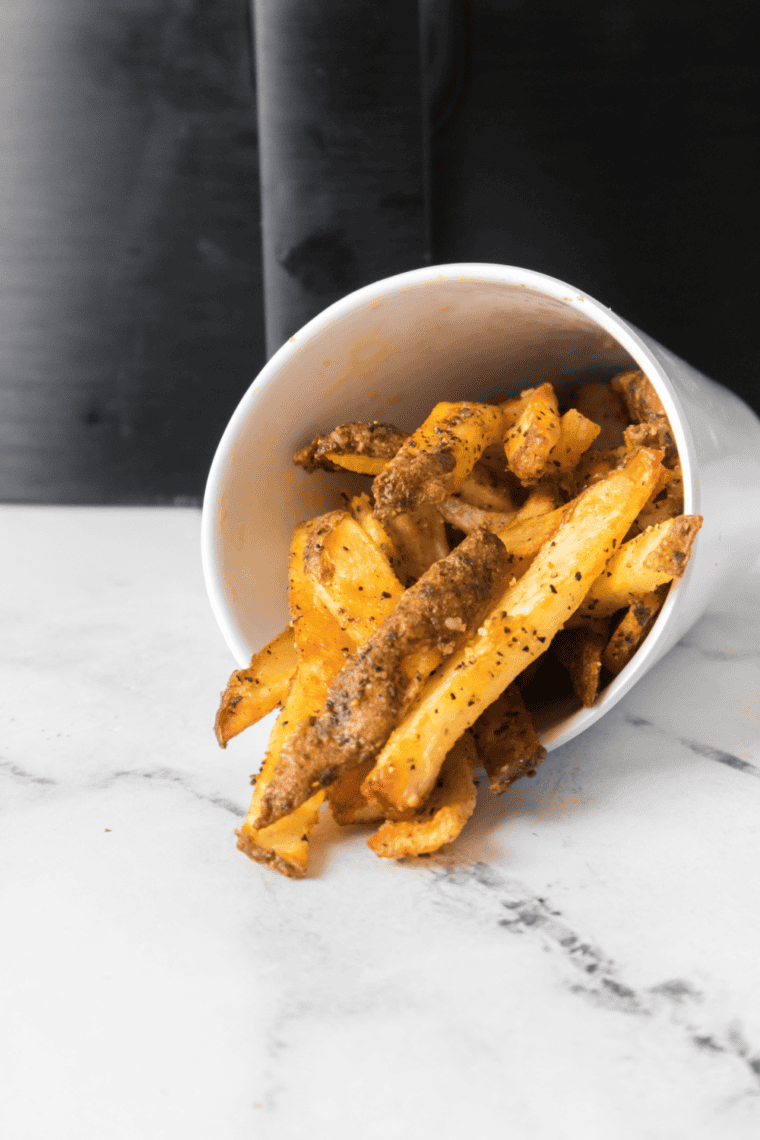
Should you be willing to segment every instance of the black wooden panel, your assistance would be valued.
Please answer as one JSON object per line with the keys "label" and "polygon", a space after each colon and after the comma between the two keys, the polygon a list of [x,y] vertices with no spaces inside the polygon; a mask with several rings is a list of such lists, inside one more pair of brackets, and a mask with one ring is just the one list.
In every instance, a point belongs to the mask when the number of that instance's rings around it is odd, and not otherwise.
{"label": "black wooden panel", "polygon": [[216,441],[238,398],[263,361],[258,174],[248,6],[243,0],[27,0],[0,8],[0,162],[2,166],[0,260],[0,499],[22,501],[73,502],[198,502]]}
{"label": "black wooden panel", "polygon": [[423,126],[417,5],[409,0],[386,0],[383,4],[338,0],[256,0],[254,8],[261,153],[264,261],[267,343],[270,354],[323,307],[356,287],[429,261],[428,219],[426,205],[426,130]]}
{"label": "black wooden panel", "polygon": [[470,6],[472,55],[467,93],[456,115],[433,143],[434,249],[436,261],[483,260],[521,265],[563,278],[603,301],[709,375],[732,388],[760,410],[760,341],[757,336],[760,172],[760,74],[757,66],[758,6],[738,0],[616,0],[612,3],[568,4],[561,0],[474,0]]}

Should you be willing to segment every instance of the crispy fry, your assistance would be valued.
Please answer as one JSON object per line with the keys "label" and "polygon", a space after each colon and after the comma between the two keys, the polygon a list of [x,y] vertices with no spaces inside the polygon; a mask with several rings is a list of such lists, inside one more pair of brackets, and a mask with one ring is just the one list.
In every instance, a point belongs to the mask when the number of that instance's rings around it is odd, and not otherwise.
{"label": "crispy fry", "polygon": [[651,592],[661,585],[681,576],[686,567],[693,542],[702,524],[702,516],[683,515],[653,526],[623,544],[609,560],[602,573],[592,584],[580,612],[600,617],[630,605],[640,596]]}
{"label": "crispy fry", "polygon": [[389,819],[418,808],[429,795],[451,740],[467,729],[532,659],[540,655],[566,620],[579,606],[587,590],[587,583],[594,580],[603,568],[612,539],[621,540],[656,482],[661,455],[643,448],[628,459],[623,467],[582,493],[567,509],[567,516],[553,538],[546,542],[523,577],[505,591],[468,645],[450,657],[422,691],[414,705],[391,734],[365,784],[367,794],[376,797]]}
{"label": "crispy fry", "polygon": [[408,439],[385,469],[374,479],[373,488],[376,514],[382,519],[391,518],[403,512],[414,511],[425,505],[440,502],[457,490],[469,475],[485,447],[499,438],[502,428],[502,413],[499,407],[468,402],[450,403],[438,403],[418,430]]}
{"label": "crispy fry", "polygon": [[377,822],[384,818],[381,810],[377,804],[367,798],[362,792],[361,787],[374,762],[372,759],[346,771],[325,791],[334,820],[340,825],[359,824]]}
{"label": "crispy fry", "polygon": [[425,506],[416,511],[402,514],[383,520],[383,525],[391,536],[399,553],[399,572],[407,585],[416,582],[429,568],[436,561],[449,553],[449,546],[446,536],[445,525],[435,506]]}
{"label": "crispy fry", "polygon": [[531,716],[523,701],[520,690],[516,683],[512,683],[490,706],[483,711],[474,724],[472,730],[479,755],[490,781],[490,791],[499,796],[515,781],[524,776],[534,777],[538,766],[547,755],[546,750],[539,742]]}
{"label": "crispy fry", "polygon": [[403,596],[404,590],[385,556],[351,515],[342,511],[336,511],[322,517],[320,525],[309,533],[304,549],[303,562],[308,581],[307,588],[312,591],[356,645],[363,645]]}
{"label": "crispy fry", "polygon": [[321,711],[299,727],[281,750],[275,772],[259,800],[253,826],[264,827],[295,809],[319,788],[328,786],[344,771],[376,756],[434,668],[457,650],[481,618],[507,575],[507,558],[501,541],[485,530],[465,539],[447,558],[436,562],[417,584],[409,589],[378,631],[359,652],[353,655],[332,683]]}
{"label": "crispy fry", "polygon": [[[672,433],[672,429],[663,405],[650,380],[642,371],[630,371],[616,376],[611,382],[612,389],[623,396],[634,424],[649,425],[654,429],[655,445],[663,451],[665,466],[671,466],[677,459],[677,450]],[[636,446],[641,442],[653,447],[651,434],[644,431],[628,435],[631,429],[627,429],[626,437],[629,441],[629,446]]]}
{"label": "crispy fry", "polygon": [[311,533],[320,527],[322,519],[315,519],[296,528],[291,545],[289,564],[289,598],[293,623],[292,627],[299,658],[299,666],[288,696],[270,737],[266,756],[260,773],[255,779],[255,790],[246,820],[238,833],[238,848],[254,860],[268,865],[286,875],[298,878],[305,874],[308,852],[308,835],[317,821],[324,794],[320,792],[305,802],[288,819],[279,821],[271,827],[257,828],[255,822],[261,800],[272,777],[283,745],[301,722],[320,708],[332,679],[342,666],[353,645],[343,633],[332,615],[325,611],[314,596],[303,566],[304,551]]}
{"label": "crispy fry", "polygon": [[482,509],[463,500],[458,496],[451,496],[438,505],[437,509],[441,516],[451,525],[469,535],[484,526],[493,532],[497,532],[512,523],[517,517],[517,510],[506,513]]}
{"label": "crispy fry", "polygon": [[[538,481],[545,471],[548,456],[560,439],[560,420],[557,399],[551,384],[546,383],[537,388],[524,391],[520,396],[519,414],[507,428],[504,437],[504,448],[508,466],[523,485],[527,486]],[[518,408],[510,401],[506,410],[505,418],[508,423]]]}
{"label": "crispy fry", "polygon": [[546,463],[547,470],[558,472],[566,472],[575,466],[583,454],[597,438],[601,430],[599,426],[586,418],[575,409],[571,409],[561,417],[560,423],[561,431],[559,440],[549,453]]}
{"label": "crispy fry", "polygon": [[477,755],[470,733],[464,733],[451,749],[443,762],[436,785],[425,805],[409,821],[399,822],[386,821],[368,841],[368,845],[379,857],[402,858],[430,853],[457,838],[475,808],[477,788],[473,775],[477,762]]}
{"label": "crispy fry", "polygon": [[517,508],[509,489],[506,485],[497,481],[490,472],[488,468],[478,461],[472,471],[459,488],[458,495],[462,501],[476,507],[486,510],[508,513],[514,512]]}
{"label": "crispy fry", "polygon": [[[407,438],[407,433],[389,424],[375,422],[371,423],[351,423],[338,426],[331,433],[319,435],[295,454],[293,462],[311,472],[321,469],[332,471],[344,469],[359,470],[356,466],[347,466],[346,461],[357,457],[380,462],[381,467],[394,456]],[[359,473],[376,473],[367,470]]]}
{"label": "crispy fry", "polygon": [[581,626],[560,631],[555,640],[557,659],[567,669],[574,691],[585,707],[592,706],[597,696],[602,664],[602,657],[608,642],[609,634],[609,622],[602,618],[586,622]]}
{"label": "crispy fry", "polygon": [[296,671],[298,660],[292,629],[288,626],[261,650],[253,655],[247,668],[233,672],[225,690],[221,695],[221,702],[216,715],[214,729],[220,747],[225,748],[229,740],[282,704],[286,698]]}
{"label": "crispy fry", "polygon": [[347,509],[372,540],[380,551],[384,554],[395,573],[403,575],[401,568],[401,557],[388,531],[375,516],[368,494],[362,494],[351,497],[342,491],[342,498]]}
{"label": "crispy fry", "polygon": [[560,507],[561,501],[556,482],[550,478],[544,478],[533,487],[522,506],[517,513],[516,519],[524,520],[548,514]]}
{"label": "crispy fry", "polygon": [[602,657],[602,665],[616,676],[628,664],[640,644],[652,627],[664,600],[668,588],[665,584],[656,591],[643,595],[631,605],[612,635]]}
{"label": "crispy fry", "polygon": [[620,392],[614,390],[609,383],[589,383],[578,387],[572,403],[579,413],[600,427],[600,432],[595,441],[597,448],[603,451],[617,448],[623,444],[623,432],[629,422],[627,408]]}

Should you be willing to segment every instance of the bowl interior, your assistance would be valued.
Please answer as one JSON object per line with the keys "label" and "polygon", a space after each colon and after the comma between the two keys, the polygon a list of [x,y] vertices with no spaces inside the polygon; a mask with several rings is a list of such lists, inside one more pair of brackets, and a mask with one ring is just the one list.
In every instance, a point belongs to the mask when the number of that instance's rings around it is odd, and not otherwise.
{"label": "bowl interior", "polygon": [[[292,464],[293,453],[316,434],[348,421],[381,420],[413,431],[438,400],[475,399],[493,403],[549,379],[563,401],[581,381],[610,379],[618,370],[640,366],[599,320],[600,305],[584,306],[575,294],[549,295],[525,274],[526,282],[480,279],[471,275],[447,276],[431,271],[405,275],[352,295],[314,320],[272,359],[241,402],[221,442],[209,480],[204,511],[204,556],[211,600],[226,639],[240,667],[287,623],[287,555],[293,527],[300,521],[340,505],[340,489],[367,489],[368,480],[325,473],[310,475]],[[569,717],[596,718],[596,710],[579,711],[572,702],[550,708],[541,727],[548,742],[569,735],[558,727]]]}

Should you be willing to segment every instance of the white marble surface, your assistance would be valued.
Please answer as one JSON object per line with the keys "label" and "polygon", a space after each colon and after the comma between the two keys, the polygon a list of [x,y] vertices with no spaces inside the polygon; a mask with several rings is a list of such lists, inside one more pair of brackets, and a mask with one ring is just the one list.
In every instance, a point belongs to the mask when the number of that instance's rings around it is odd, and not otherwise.
{"label": "white marble surface", "polygon": [[403,865],[378,860],[365,846],[366,833],[319,824],[310,879],[293,883],[253,864],[235,850],[233,828],[243,815],[267,724],[218,751],[211,730],[217,695],[232,665],[207,605],[199,565],[199,514],[190,510],[4,508],[0,509],[2,573],[1,902],[0,1136],[7,1140],[182,1140],[416,1137],[530,1140],[689,1140],[760,1135],[760,576],[737,588],[602,723],[548,758],[537,776],[498,800],[483,789],[477,814],[450,855]]}

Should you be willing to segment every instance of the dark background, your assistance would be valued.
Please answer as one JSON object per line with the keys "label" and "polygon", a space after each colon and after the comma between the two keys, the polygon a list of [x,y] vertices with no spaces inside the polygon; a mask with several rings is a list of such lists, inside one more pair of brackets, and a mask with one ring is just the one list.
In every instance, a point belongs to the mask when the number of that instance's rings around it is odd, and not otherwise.
{"label": "dark background", "polygon": [[[270,28],[260,41],[293,45],[279,54],[267,47],[267,81],[291,93],[286,101],[262,98],[270,119],[258,127],[250,13],[243,0],[7,0],[0,7],[0,499],[19,502],[198,503],[217,440],[238,399],[265,359],[264,277],[267,281],[270,350],[289,327],[357,285],[424,262],[489,261],[517,264],[561,277],[608,305],[760,410],[757,323],[760,87],[756,4],[636,0],[573,5],[553,0],[471,0],[470,4],[425,0],[423,42],[410,51],[409,4],[347,4],[341,0],[261,0],[257,19],[299,22],[299,6],[320,16],[299,37]],[[283,213],[271,212],[262,244],[259,160],[265,167],[264,198],[297,158],[289,188],[310,187],[302,219],[298,199]],[[417,100],[420,50],[428,97],[426,114]],[[271,149],[292,130],[292,148]],[[289,112],[273,128],[273,106]]]}

